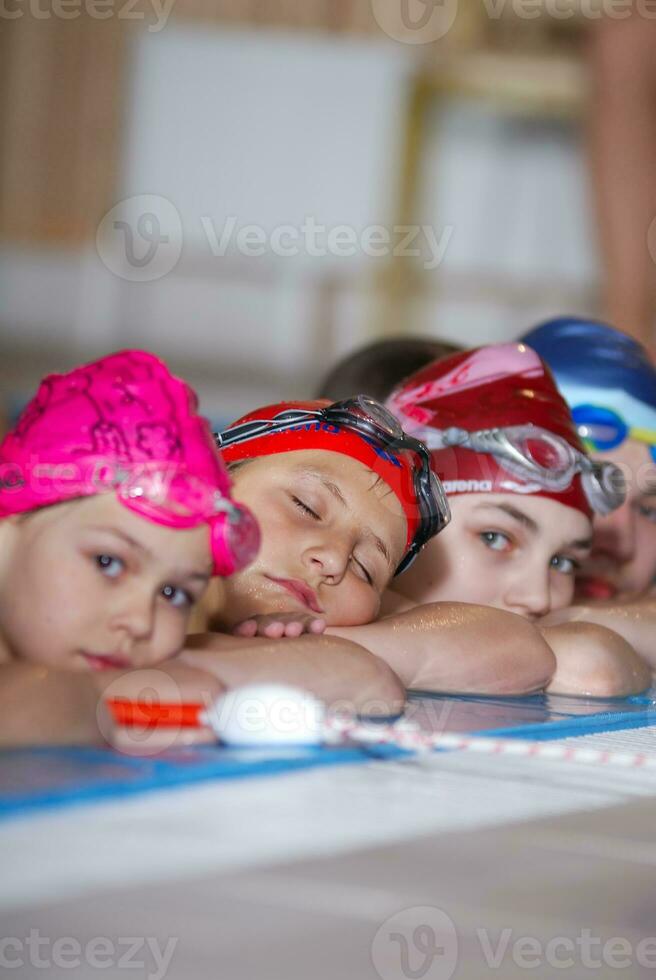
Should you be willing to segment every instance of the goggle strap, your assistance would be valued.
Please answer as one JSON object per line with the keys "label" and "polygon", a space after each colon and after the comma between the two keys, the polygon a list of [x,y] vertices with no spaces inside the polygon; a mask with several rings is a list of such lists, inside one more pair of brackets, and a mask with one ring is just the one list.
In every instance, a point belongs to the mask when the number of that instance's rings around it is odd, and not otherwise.
{"label": "goggle strap", "polygon": [[[220,449],[248,441],[262,435],[286,430],[295,424],[320,419],[348,428],[362,437],[376,439],[383,449],[413,452],[419,459],[420,465],[414,468],[415,489],[421,518],[417,533],[395,574],[405,569],[421,549],[424,543],[449,522],[448,504],[444,510],[429,477],[425,487],[420,476],[423,471],[430,473],[430,457],[424,444],[405,433],[395,417],[388,413],[394,424],[394,432],[386,430],[372,415],[366,416],[366,406],[354,400],[341,402],[318,411],[288,409],[279,413],[271,420],[251,420],[223,431],[216,440]],[[357,408],[357,413],[349,409],[349,403]]]}
{"label": "goggle strap", "polygon": [[224,448],[235,444],[239,444],[272,432],[283,431],[295,423],[319,417],[319,413],[290,411],[277,415],[272,420],[259,420],[255,419],[229,428],[220,433],[218,437],[219,448]]}

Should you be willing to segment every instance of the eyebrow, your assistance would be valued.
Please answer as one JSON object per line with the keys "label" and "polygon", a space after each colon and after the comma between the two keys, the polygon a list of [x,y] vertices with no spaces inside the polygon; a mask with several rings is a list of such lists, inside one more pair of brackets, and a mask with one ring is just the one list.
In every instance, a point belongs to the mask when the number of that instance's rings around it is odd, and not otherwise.
{"label": "eyebrow", "polygon": [[319,479],[322,484],[344,508],[348,508],[347,502],[338,486],[333,482],[327,479],[317,472],[315,476]]}
{"label": "eyebrow", "polygon": [[576,549],[587,550],[591,548],[592,544],[592,538],[590,537],[586,539],[579,539],[572,541],[566,546],[576,548]]}
{"label": "eyebrow", "polygon": [[196,580],[200,581],[205,582],[209,581],[212,576],[211,571],[204,572],[190,571],[181,571],[179,574],[184,578]]}
{"label": "eyebrow", "polygon": [[141,543],[125,532],[114,527],[99,525],[90,526],[91,530],[112,534],[120,538],[132,548],[152,557],[152,553],[149,548]]}
{"label": "eyebrow", "polygon": [[[318,480],[345,509],[349,509],[348,504],[339,486],[332,481],[328,479],[320,472],[316,470],[304,469],[300,471],[302,475],[309,476]],[[391,554],[387,545],[372,529],[365,525],[363,528],[365,535],[373,540],[376,547],[382,554],[390,566],[392,562]]]}
{"label": "eyebrow", "polygon": [[[539,533],[541,529],[538,523],[522,511],[508,504],[496,504],[486,503],[481,505],[476,509],[497,509],[504,512],[524,526],[533,534]],[[563,547],[570,547],[583,550],[590,549],[592,542],[592,537],[584,539],[577,539],[563,545]]]}
{"label": "eyebrow", "polygon": [[538,533],[541,529],[537,522],[522,511],[509,504],[501,503],[484,503],[479,505],[476,509],[491,509],[500,510],[522,525],[533,534]]}

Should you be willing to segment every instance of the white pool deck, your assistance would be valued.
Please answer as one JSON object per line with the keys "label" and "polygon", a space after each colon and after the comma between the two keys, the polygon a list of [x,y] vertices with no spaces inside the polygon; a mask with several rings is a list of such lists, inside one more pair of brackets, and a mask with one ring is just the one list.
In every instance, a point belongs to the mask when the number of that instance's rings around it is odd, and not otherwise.
{"label": "white pool deck", "polygon": [[[656,977],[656,875],[656,771],[448,752],[418,759],[319,769],[251,780],[208,783],[110,802],[49,811],[0,823],[0,937],[21,938],[35,928],[48,937],[113,938],[117,956],[102,968],[84,960],[77,966],[50,964],[47,977],[160,977],[142,950],[140,972],[119,962],[118,941],[121,937],[165,937],[176,941],[164,974],[171,980],[315,980],[401,980],[531,976]],[[568,739],[563,743],[656,753],[656,727]],[[20,969],[6,969],[6,976],[44,977],[44,969],[26,961]],[[426,937],[438,936],[441,952],[426,953]]]}

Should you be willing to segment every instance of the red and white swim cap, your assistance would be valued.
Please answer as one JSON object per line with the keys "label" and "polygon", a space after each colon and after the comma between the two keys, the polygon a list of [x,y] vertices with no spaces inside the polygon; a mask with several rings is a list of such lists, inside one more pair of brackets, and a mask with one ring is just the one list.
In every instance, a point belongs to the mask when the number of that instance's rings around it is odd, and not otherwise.
{"label": "red and white swim cap", "polygon": [[532,349],[523,344],[511,343],[483,347],[453,355],[435,362],[406,379],[390,396],[386,405],[398,418],[406,431],[425,442],[431,453],[431,465],[444,484],[447,494],[486,492],[529,494],[548,497],[591,516],[593,511],[588,493],[584,489],[581,472],[573,473],[566,486],[556,488],[534,479],[491,451],[480,451],[457,444],[459,431],[464,442],[468,433],[488,433],[492,430],[510,434],[522,453],[544,470],[557,465],[554,456],[559,443],[575,459],[585,450],[572,421],[568,406],[558,390],[549,369]]}

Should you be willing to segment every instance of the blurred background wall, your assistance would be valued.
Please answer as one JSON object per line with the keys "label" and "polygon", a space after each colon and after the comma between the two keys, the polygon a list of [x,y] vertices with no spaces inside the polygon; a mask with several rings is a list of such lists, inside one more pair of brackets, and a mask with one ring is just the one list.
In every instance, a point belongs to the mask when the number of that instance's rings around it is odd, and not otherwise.
{"label": "blurred background wall", "polygon": [[[44,373],[125,345],[150,347],[200,388],[204,410],[223,421],[258,402],[286,395],[306,396],[337,356],[377,336],[417,331],[465,344],[510,338],[540,317],[561,312],[592,312],[599,307],[599,275],[582,132],[587,80],[576,22],[514,18],[509,4],[443,0],[439,8],[422,0],[265,0],[251,4],[213,0],[139,0],[5,0],[0,23],[0,297],[0,384],[10,410]],[[437,26],[423,15],[437,12],[451,22]]]}

